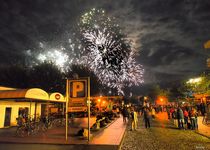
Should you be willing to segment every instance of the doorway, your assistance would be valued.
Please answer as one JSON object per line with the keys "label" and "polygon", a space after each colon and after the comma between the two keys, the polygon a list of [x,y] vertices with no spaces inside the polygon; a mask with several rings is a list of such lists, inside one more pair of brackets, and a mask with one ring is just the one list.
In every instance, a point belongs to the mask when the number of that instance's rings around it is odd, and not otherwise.
{"label": "doorway", "polygon": [[5,114],[5,119],[4,124],[5,128],[6,126],[10,126],[11,118],[11,112],[12,108],[10,107],[6,107]]}

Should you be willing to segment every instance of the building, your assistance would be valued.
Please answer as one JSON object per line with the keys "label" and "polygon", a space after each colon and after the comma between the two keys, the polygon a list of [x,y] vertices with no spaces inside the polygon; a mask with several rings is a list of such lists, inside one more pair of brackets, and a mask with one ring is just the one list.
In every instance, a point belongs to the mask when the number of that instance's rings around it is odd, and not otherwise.
{"label": "building", "polygon": [[1,113],[0,122],[0,128],[2,128],[12,126],[16,126],[17,124],[16,118],[19,116],[25,116],[33,118],[35,118],[49,112],[48,108],[49,104],[61,103],[65,103],[65,100],[63,95],[59,93],[53,93],[49,95],[48,93],[43,90],[38,88],[24,89],[19,89],[4,87],[0,87],[0,115]]}

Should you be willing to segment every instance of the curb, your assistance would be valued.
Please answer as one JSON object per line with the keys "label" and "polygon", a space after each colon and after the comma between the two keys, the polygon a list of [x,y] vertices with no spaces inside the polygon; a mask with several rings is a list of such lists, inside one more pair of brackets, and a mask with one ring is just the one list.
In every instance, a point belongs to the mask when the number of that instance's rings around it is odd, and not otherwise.
{"label": "curb", "polygon": [[210,137],[198,131],[195,131],[195,133],[205,137],[209,139],[210,139]]}
{"label": "curb", "polygon": [[121,150],[122,145],[124,141],[125,137],[127,133],[127,126],[126,124],[126,128],[120,143],[118,149],[119,150]]}
{"label": "curb", "polygon": [[94,133],[92,133],[92,135],[90,139],[90,141],[84,139],[80,140],[84,142],[82,143],[69,143],[65,141],[58,143],[54,143],[48,142],[50,143],[44,142],[36,142],[30,141],[32,142],[17,141],[0,141],[0,143],[16,144],[34,144],[49,145],[90,145],[89,142],[91,142],[92,139],[98,134],[102,132],[116,121],[120,118],[115,118],[115,120],[114,120],[108,124],[106,124],[108,125],[104,127],[99,130]]}
{"label": "curb", "polygon": [[[102,128],[100,128],[97,132],[96,130],[95,134],[93,133],[92,132],[93,136],[92,138],[94,138],[95,135],[100,133],[105,129],[109,127],[111,125],[118,119],[120,118],[117,118],[114,120],[106,126]],[[93,132],[94,132],[94,131],[93,130]],[[91,139],[91,140],[92,140],[93,139]]]}

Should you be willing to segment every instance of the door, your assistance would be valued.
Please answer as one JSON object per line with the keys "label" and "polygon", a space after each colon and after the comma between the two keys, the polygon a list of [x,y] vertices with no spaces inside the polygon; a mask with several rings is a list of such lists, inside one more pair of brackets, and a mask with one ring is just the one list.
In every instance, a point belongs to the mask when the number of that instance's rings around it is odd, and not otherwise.
{"label": "door", "polygon": [[7,107],[5,111],[5,119],[4,124],[5,128],[6,126],[10,126],[11,118],[11,110],[12,108],[11,107]]}

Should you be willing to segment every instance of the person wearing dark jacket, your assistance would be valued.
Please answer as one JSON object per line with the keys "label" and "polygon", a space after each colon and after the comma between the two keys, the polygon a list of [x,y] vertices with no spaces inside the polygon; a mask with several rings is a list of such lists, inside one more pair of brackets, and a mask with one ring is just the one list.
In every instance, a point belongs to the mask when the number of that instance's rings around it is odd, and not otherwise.
{"label": "person wearing dark jacket", "polygon": [[147,108],[144,108],[143,112],[143,116],[145,123],[145,128],[150,128],[150,119],[149,108],[145,107]]}
{"label": "person wearing dark jacket", "polygon": [[129,116],[128,111],[126,107],[123,107],[122,113],[123,117],[123,122],[126,123],[128,119],[128,114]]}
{"label": "person wearing dark jacket", "polygon": [[182,109],[179,107],[177,111],[177,113],[178,125],[179,129],[184,129],[184,124],[183,126],[184,122],[184,115]]}

